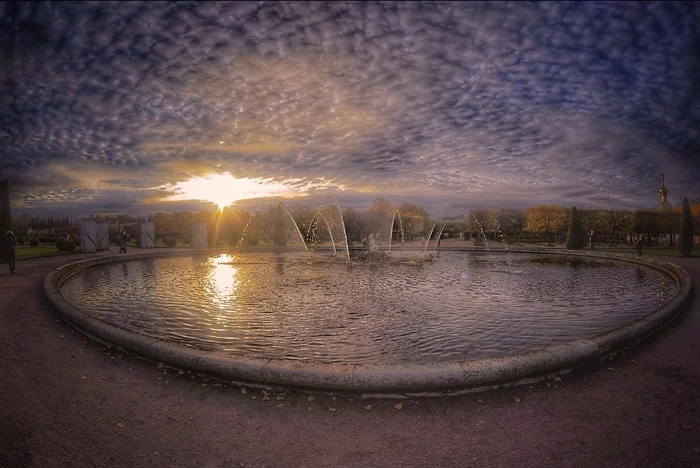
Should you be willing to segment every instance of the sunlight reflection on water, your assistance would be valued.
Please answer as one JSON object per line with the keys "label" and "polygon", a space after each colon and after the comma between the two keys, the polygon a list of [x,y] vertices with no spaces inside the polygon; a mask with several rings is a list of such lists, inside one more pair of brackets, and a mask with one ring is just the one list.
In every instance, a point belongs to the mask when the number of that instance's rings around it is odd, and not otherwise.
{"label": "sunlight reflection on water", "polygon": [[223,254],[209,259],[209,262],[213,268],[209,269],[207,285],[206,283],[207,292],[212,302],[221,308],[226,308],[229,303],[235,302],[239,283],[237,277],[238,269],[232,265],[233,259],[230,255]]}
{"label": "sunlight reflection on water", "polygon": [[126,261],[92,267],[66,280],[61,290],[65,298],[90,315],[129,330],[202,348],[264,357],[331,362],[371,363],[378,362],[429,362],[497,356],[587,338],[631,322],[649,313],[675,294],[675,284],[657,270],[612,261],[569,259],[565,257],[523,254],[443,252],[439,261],[423,265],[355,264],[349,269],[344,262],[316,261],[310,265],[305,253],[275,253],[175,257]]}

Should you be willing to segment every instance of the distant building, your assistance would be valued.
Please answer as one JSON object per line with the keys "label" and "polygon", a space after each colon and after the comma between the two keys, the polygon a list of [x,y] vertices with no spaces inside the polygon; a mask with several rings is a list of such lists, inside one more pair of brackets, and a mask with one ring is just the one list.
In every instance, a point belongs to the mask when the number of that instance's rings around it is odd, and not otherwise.
{"label": "distant building", "polygon": [[[656,212],[663,213],[680,213],[682,208],[682,203],[679,203],[675,208],[667,200],[668,190],[665,185],[663,172],[661,175],[661,187],[659,188],[660,202],[656,208]],[[663,244],[673,245],[677,242],[675,229],[671,228],[671,232],[660,232],[657,236],[657,240]],[[700,214],[700,203],[691,202],[691,213],[696,220],[696,224],[695,233],[693,237],[693,244],[700,244],[700,237],[698,234],[698,214]],[[663,226],[660,230],[664,230]],[[675,215],[669,215],[673,217]]]}
{"label": "distant building", "polygon": [[661,186],[659,190],[660,198],[660,202],[657,206],[656,211],[672,211],[672,206],[667,200],[668,189],[665,186],[664,178],[664,174],[661,172]]}

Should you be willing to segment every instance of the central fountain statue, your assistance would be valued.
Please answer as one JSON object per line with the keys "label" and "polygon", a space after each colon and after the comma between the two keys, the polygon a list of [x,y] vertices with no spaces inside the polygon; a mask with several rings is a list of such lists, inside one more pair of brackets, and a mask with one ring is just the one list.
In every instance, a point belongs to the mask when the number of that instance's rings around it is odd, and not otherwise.
{"label": "central fountain statue", "polygon": [[369,251],[370,253],[379,251],[379,248],[378,244],[375,239],[374,234],[370,234],[368,237],[369,243]]}

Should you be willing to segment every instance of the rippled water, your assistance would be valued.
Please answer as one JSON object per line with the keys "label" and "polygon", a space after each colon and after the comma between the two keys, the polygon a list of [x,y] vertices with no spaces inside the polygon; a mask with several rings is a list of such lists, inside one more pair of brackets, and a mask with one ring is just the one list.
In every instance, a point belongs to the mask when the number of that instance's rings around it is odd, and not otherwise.
{"label": "rippled water", "polygon": [[634,321],[653,311],[676,292],[673,280],[654,269],[604,260],[578,260],[560,256],[505,253],[443,252],[439,261],[418,266],[412,265],[321,263],[307,264],[308,256],[286,252],[164,258],[126,261],[93,267],[69,278],[60,289],[65,298],[89,315],[139,333],[202,348],[264,357],[331,362],[366,363],[428,362],[469,359],[509,354],[590,337]]}

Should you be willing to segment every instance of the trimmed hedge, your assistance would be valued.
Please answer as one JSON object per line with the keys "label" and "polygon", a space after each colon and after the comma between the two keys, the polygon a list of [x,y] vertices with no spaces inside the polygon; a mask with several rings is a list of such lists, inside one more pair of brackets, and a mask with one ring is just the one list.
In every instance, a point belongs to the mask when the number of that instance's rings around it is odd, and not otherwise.
{"label": "trimmed hedge", "polygon": [[566,239],[566,249],[579,250],[585,246],[585,236],[583,228],[577,208],[574,206],[571,211],[569,226]]}
{"label": "trimmed hedge", "polygon": [[73,240],[69,240],[61,238],[60,238],[56,240],[56,246],[59,250],[71,252],[75,250],[76,246],[75,242]]}
{"label": "trimmed hedge", "polygon": [[693,239],[694,229],[692,215],[687,197],[684,197],[681,214],[680,233],[678,241],[678,248],[681,257],[689,257],[693,248]]}
{"label": "trimmed hedge", "polygon": [[30,239],[29,243],[31,247],[38,247],[39,243],[39,239],[35,237],[34,237]]}

